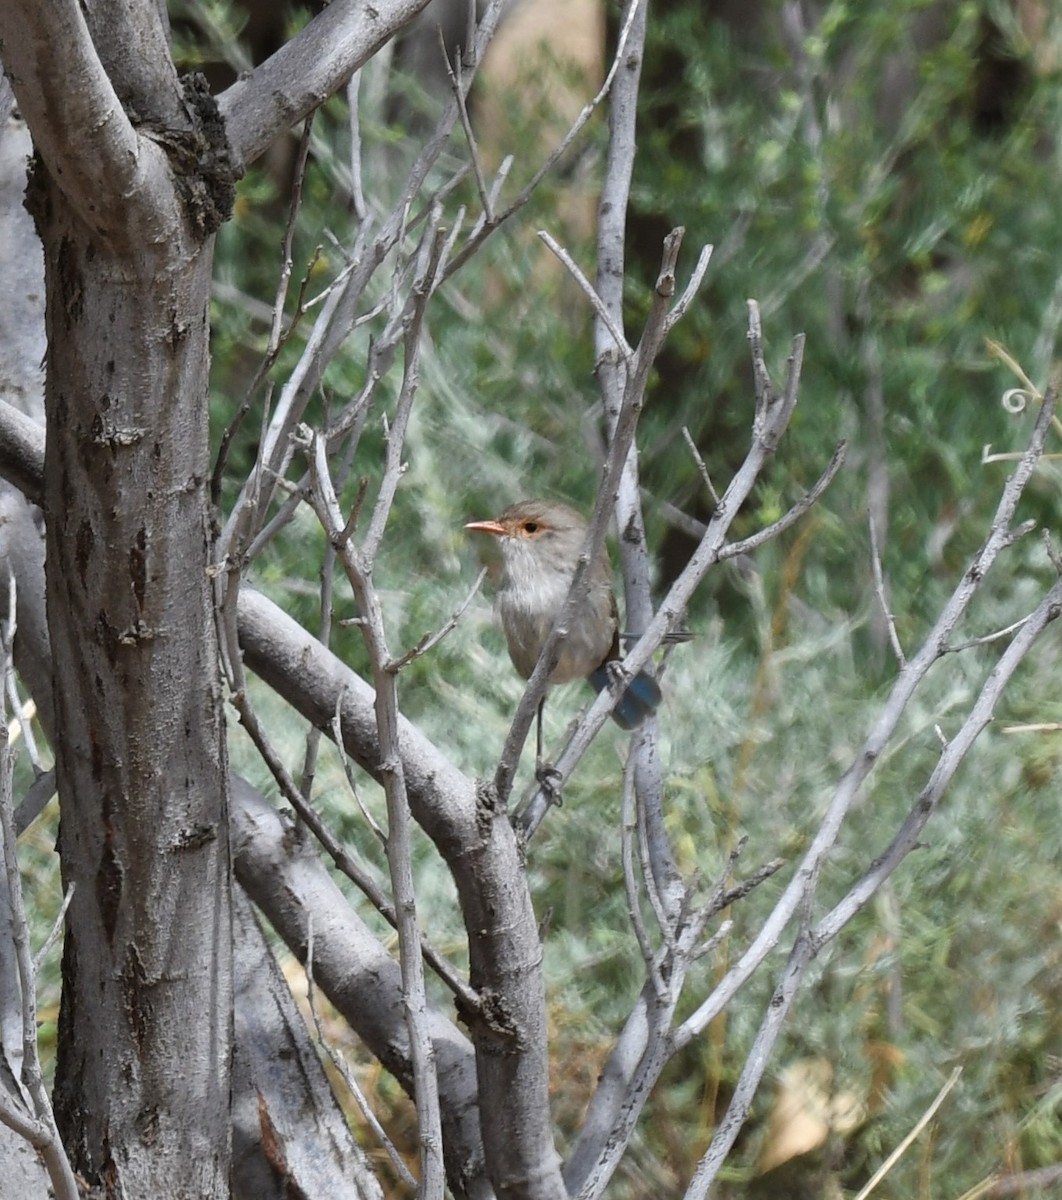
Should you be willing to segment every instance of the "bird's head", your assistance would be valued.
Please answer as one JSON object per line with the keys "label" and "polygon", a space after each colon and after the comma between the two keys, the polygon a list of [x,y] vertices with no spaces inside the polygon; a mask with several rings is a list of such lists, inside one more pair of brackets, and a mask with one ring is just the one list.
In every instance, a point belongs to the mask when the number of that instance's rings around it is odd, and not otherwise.
{"label": "bird's head", "polygon": [[490,534],[498,538],[507,574],[515,583],[527,576],[549,573],[571,576],[586,535],[586,523],[580,514],[568,506],[559,502],[543,500],[525,500],[512,505],[493,520],[475,521],[464,525],[467,530]]}

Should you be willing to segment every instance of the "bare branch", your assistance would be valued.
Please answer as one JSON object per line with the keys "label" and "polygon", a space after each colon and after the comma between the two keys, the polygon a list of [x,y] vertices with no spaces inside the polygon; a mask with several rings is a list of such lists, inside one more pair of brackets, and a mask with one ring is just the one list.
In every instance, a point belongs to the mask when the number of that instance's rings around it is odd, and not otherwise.
{"label": "bare branch", "polygon": [[441,628],[434,635],[426,635],[417,645],[397,659],[389,663],[387,669],[392,672],[398,672],[420,657],[428,653],[444,639],[455,627],[480,588],[487,574],[487,567],[482,568],[473,585],[459,606]]}
{"label": "bare branch", "polygon": [[[455,882],[468,938],[471,975],[490,1004],[481,1019],[475,1012],[468,1017],[472,1036],[489,1069],[481,1075],[479,1099],[484,1142],[492,1174],[516,1169],[546,1173],[544,1187],[561,1185],[549,1116],[545,997],[541,982],[541,951],[537,919],[529,895],[517,838],[506,814],[487,787],[477,787],[410,723],[400,718],[398,744],[412,813],[446,860]],[[327,727],[339,705],[344,747],[375,779],[383,778],[373,689],[275,605],[251,589],[242,588],[239,601],[241,645],[248,665],[308,719]]]}
{"label": "bare branch", "polygon": [[368,214],[368,207],[365,199],[362,169],[360,107],[360,86],[362,74],[360,69],[352,74],[346,90],[349,115],[349,126],[351,141],[351,183],[352,203],[355,215],[359,222],[364,222]]}
{"label": "bare branch", "polygon": [[648,978],[658,999],[663,999],[668,992],[659,970],[656,954],[652,946],[642,913],[634,861],[634,843],[638,822],[633,774],[633,763],[629,760],[624,775],[621,855],[628,914],[638,942]]}
{"label": "bare branch", "polygon": [[623,358],[629,360],[633,358],[634,350],[628,343],[621,329],[613,319],[604,302],[585,275],[568,253],[547,230],[539,230],[537,235],[563,264],[589,300],[597,316],[605,325],[612,337],[616,352]]}
{"label": "bare branch", "polygon": [[895,621],[888,600],[885,583],[876,523],[872,513],[869,522],[871,561],[875,591],[886,626],[889,638],[898,666],[902,669],[907,662],[897,633]]}
{"label": "bare branch", "polygon": [[[353,587],[362,621],[361,629],[370,658],[376,692],[376,713],[380,761],[388,813],[387,856],[396,908],[406,1020],[408,1024],[420,1147],[421,1195],[441,1198],[444,1178],[440,1105],[435,1060],[428,1032],[423,959],[413,880],[409,806],[399,745],[397,679],[386,667],[390,660],[380,603],[370,577],[373,550],[358,553],[347,538],[327,464],[326,443],[321,436],[312,437],[308,453],[314,507]],[[366,542],[373,546],[373,531],[380,537],[391,500],[384,483]],[[429,289],[440,239],[433,235],[433,252],[425,279]],[[398,461],[388,447],[389,470],[397,477]],[[406,411],[411,403],[414,387],[410,385]],[[399,447],[404,427],[396,434]]]}
{"label": "bare branch", "polygon": [[840,442],[823,473],[812,487],[777,521],[744,539],[727,545],[719,552],[718,562],[749,553],[777,537],[793,525],[817,503],[844,463],[847,451],[847,442]]}
{"label": "bare branch", "polygon": [[318,1044],[342,1079],[349,1093],[354,1100],[366,1123],[387,1154],[395,1172],[406,1186],[415,1191],[417,1187],[417,1181],[408,1169],[393,1142],[387,1135],[345,1059],[325,1036],[316,996],[316,984],[314,972],[314,937],[313,914],[311,909],[307,919],[307,943],[305,969],[308,989],[307,996]]}
{"label": "bare branch", "polygon": [[[689,431],[688,427],[683,425],[682,432],[684,439],[697,467],[702,480],[715,508],[719,507],[720,499],[712,483],[705,463]],[[698,536],[703,535],[703,525],[702,527]]]}
{"label": "bare branch", "polygon": [[[442,282],[449,278],[472,257],[489,234],[502,225],[526,204],[541,183],[576,140],[612,87],[620,64],[626,56],[633,25],[640,6],[644,9],[643,0],[637,0],[631,5],[621,28],[613,61],[598,93],[585,105],[565,135],[510,205],[497,214],[493,223],[488,223],[484,215],[482,223],[478,222],[468,240],[446,269]],[[504,162],[498,178],[500,184],[503,170],[507,175],[508,165]],[[496,209],[497,187],[492,190],[493,203]]]}
{"label": "bare branch", "polygon": [[15,486],[32,502],[39,505],[43,498],[43,486],[45,435],[43,426],[4,400],[0,400],[0,475]]}
{"label": "bare branch", "polygon": [[[703,1200],[739,1133],[765,1068],[770,1051],[779,1034],[807,966],[824,945],[836,937],[917,844],[920,835],[964,758],[989,720],[1006,684],[1047,625],[1062,614],[1062,578],[1056,581],[1028,622],[1024,625],[987,678],[978,697],[956,736],[944,745],[936,767],[889,848],[810,934],[802,934],[794,945],[786,970],[770,1003],[730,1104],[686,1194],[689,1200]],[[704,1028],[699,1012],[676,1033],[676,1043],[686,1044],[690,1028]],[[817,869],[807,875],[808,899],[817,882]]]}
{"label": "bare branch", "polygon": [[439,28],[440,47],[450,81],[469,151],[471,165],[482,205],[483,218],[486,224],[493,225],[495,221],[494,204],[494,195],[487,189],[479,149],[467,110],[466,99],[466,90],[462,85],[460,59],[452,67],[442,41],[442,32]]}
{"label": "bare branch", "polygon": [[[672,627],[680,620],[692,595],[708,570],[723,556],[727,530],[747,497],[788,422],[795,404],[801,341],[797,338],[785,398],[768,406],[758,402],[753,424],[753,442],[744,462],[726,490],[696,550],[652,619],[645,624],[643,634],[624,660],[626,668],[633,674],[644,666]],[[554,766],[561,783],[569,777],[607,717],[614,699],[603,691],[590,706]],[[523,838],[531,838],[548,809],[551,799],[540,789],[519,814],[518,822]],[[625,458],[631,443],[626,433],[620,439],[619,431],[630,418],[625,412],[610,451],[610,468],[621,454]],[[827,483],[840,464],[837,454],[823,478]],[[607,467],[604,481],[610,481],[614,476]]]}
{"label": "bare branch", "polygon": [[[820,867],[860,787],[877,762],[918,684],[944,651],[952,633],[988,570],[1011,538],[1010,523],[1019,499],[1039,457],[1057,398],[1057,392],[1049,393],[1021,463],[1004,488],[990,531],[916,655],[903,667],[866,741],[841,780],[818,831],[802,863],[768,920],[740,960],[677,1032],[675,1038],[684,1044],[715,1017],[777,942],[783,929],[815,884]],[[1022,637],[1031,626],[1026,625],[1017,637]]]}
{"label": "bare branch", "polygon": [[[404,360],[402,384],[393,419],[387,432],[383,474],[369,527],[361,545],[361,556],[370,573],[377,556],[400,477],[403,471],[402,457],[406,431],[419,383],[420,338],[427,304],[433,294],[440,258],[446,239],[446,232],[441,226],[441,212],[436,211],[421,247],[425,252],[425,261],[412,288],[408,313],[402,320],[404,328]],[[391,660],[389,654],[381,661],[381,665]]]}
{"label": "bare branch", "polygon": [[[241,721],[277,783],[285,799],[329,855],[337,868],[359,888],[380,914],[398,931],[398,919],[395,908],[373,880],[329,829],[300,790],[267,737],[245,692],[235,694],[232,700]],[[422,936],[421,947],[423,955],[462,1006],[474,1013],[479,1007],[479,997],[463,980],[457,969]]]}
{"label": "bare branch", "polygon": [[757,410],[768,407],[773,401],[774,393],[764,356],[761,320],[759,307],[756,301],[750,299],[747,303],[748,309],[748,336],[752,360]]}
{"label": "bare branch", "polygon": [[[236,873],[245,890],[300,961],[306,962],[311,912],[314,936],[314,980],[374,1056],[390,1071],[409,1095],[412,1091],[399,965],[359,917],[318,855],[302,844],[296,828],[238,776],[233,781],[233,843]],[[448,1103],[444,1112],[445,1152],[452,1178],[469,1182],[469,1194],[484,1199],[491,1193],[485,1170],[476,1093],[475,1065],[472,1046],[450,1019],[435,1011],[431,1018],[431,1034]]]}
{"label": "bare branch", "polygon": [[[25,1111],[22,1095],[0,1093],[0,1120],[28,1139],[41,1153],[58,1200],[78,1200],[79,1190],[59,1135],[41,1068],[37,1039],[36,976],[30,950],[30,940],[17,858],[12,789],[13,764],[9,745],[6,703],[0,697],[0,837],[3,853],[3,908],[7,910],[7,924],[15,953],[21,997],[21,1076],[33,1115]],[[9,576],[8,618],[0,629],[0,650],[3,656],[2,670],[6,673],[11,670],[16,605],[14,576]]]}
{"label": "bare branch", "polygon": [[373,5],[363,5],[351,0],[334,0],[300,32],[251,73],[237,81],[218,98],[233,151],[244,166],[252,162],[264,152],[276,137],[302,119],[345,84],[349,77],[390,40],[394,33],[425,7],[429,0],[379,0]]}
{"label": "bare branch", "polygon": [[666,318],[664,336],[666,337],[684,315],[699,291],[711,259],[714,247],[706,244],[702,248],[685,290],[676,302],[672,306]]}
{"label": "bare branch", "polygon": [[73,898],[76,886],[72,881],[66,888],[62,903],[53,923],[49,933],[34,957],[32,966],[34,978],[38,977],[42,965],[48,954],[58,939],[62,931],[66,913]]}
{"label": "bare branch", "polygon": [[[162,150],[150,140],[138,137],[98,56],[81,6],[74,0],[56,0],[52,3],[13,0],[0,6],[0,40],[9,77],[38,152],[81,219],[105,239],[130,236],[146,222],[145,209],[149,209],[155,226],[161,216],[176,224],[177,206],[168,166]],[[160,241],[167,235],[156,229]]]}
{"label": "bare branch", "polygon": [[302,195],[309,152],[314,114],[312,110],[305,119],[296,154],[288,218],[282,242],[282,261],[273,308],[273,317],[267,349],[267,359],[275,354],[280,345],[286,299],[293,265],[292,248],[298,215],[301,208]]}

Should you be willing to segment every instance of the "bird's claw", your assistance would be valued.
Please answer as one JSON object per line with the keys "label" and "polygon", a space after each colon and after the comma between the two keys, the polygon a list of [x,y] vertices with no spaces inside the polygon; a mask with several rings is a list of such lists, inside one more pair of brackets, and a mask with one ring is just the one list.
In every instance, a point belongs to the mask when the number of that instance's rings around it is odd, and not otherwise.
{"label": "bird's claw", "polygon": [[558,807],[562,806],[561,789],[563,782],[563,775],[554,767],[547,763],[540,763],[536,765],[535,776],[537,783],[548,799],[550,803]]}
{"label": "bird's claw", "polygon": [[621,659],[611,659],[605,665],[606,672],[610,689],[615,693],[621,693],[626,690],[631,677]]}

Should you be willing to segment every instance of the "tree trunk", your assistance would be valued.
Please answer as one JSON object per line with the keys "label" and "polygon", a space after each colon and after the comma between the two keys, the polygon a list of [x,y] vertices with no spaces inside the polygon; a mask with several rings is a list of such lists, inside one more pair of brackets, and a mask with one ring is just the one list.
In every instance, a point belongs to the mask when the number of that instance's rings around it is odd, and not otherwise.
{"label": "tree trunk", "polygon": [[[55,700],[64,884],[77,887],[66,940],[57,1083],[57,1118],[77,1168],[116,1194],[203,1197],[227,1194],[231,1017],[229,857],[220,695],[208,575],[207,311],[212,243],[148,249],[137,263],[108,252],[67,212],[54,188],[42,231],[46,254],[49,351],[45,496],[49,626],[55,666]],[[111,330],[126,330],[122,345],[114,346]]]}
{"label": "tree trunk", "polygon": [[101,239],[70,206],[40,165],[30,190],[45,251],[49,352],[46,391],[47,439],[45,483],[48,619],[55,670],[56,755],[64,884],[77,889],[68,916],[56,1086],[57,1119],[76,1168],[111,1195],[203,1198],[228,1195],[232,986],[226,764],[208,567],[210,556],[207,405],[208,305],[213,241],[184,220],[171,223],[164,240]]}

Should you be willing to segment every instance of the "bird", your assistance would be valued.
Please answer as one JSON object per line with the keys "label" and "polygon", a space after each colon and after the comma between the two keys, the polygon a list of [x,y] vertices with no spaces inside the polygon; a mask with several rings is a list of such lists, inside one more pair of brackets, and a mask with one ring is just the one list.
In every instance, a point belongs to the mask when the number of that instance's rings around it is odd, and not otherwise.
{"label": "bird", "polygon": [[[503,567],[494,605],[507,642],[510,659],[521,678],[529,679],[555,620],[567,597],[587,532],[587,524],[581,514],[569,505],[552,500],[534,499],[514,503],[493,520],[472,521],[464,529],[492,535],[499,539]],[[614,679],[623,679],[617,609],[612,587],[612,569],[606,548],[602,547],[590,565],[586,597],[572,616],[566,635],[558,646],[558,659],[547,681],[553,685],[585,677],[599,693]],[[661,691],[655,679],[643,670],[628,681],[611,714],[623,730],[635,730],[661,705]],[[541,757],[541,726],[542,704],[539,708],[539,761]]]}

